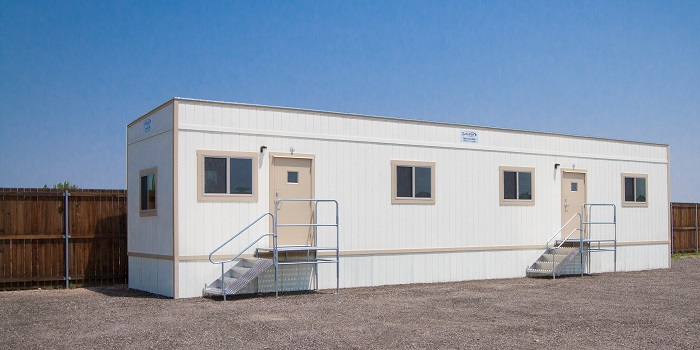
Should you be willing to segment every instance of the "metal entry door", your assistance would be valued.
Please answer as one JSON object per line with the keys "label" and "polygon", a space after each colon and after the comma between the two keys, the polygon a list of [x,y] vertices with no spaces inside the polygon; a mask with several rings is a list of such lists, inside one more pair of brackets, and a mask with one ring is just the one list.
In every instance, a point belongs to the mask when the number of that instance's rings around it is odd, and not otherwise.
{"label": "metal entry door", "polygon": [[[276,199],[290,199],[294,198],[307,199],[313,198],[313,186],[312,159],[306,158],[294,158],[274,157],[272,161],[272,212],[274,213],[274,207]],[[281,202],[277,207],[277,219],[279,224],[313,224],[313,215],[312,202],[302,201],[304,202]],[[297,227],[278,227],[278,245],[314,245],[314,229],[310,226],[299,226]]]}
{"label": "metal entry door", "polygon": [[[563,225],[573,217],[577,213],[581,212],[583,204],[586,203],[586,174],[583,172],[562,171],[562,187],[561,210],[561,225]],[[562,230],[561,235],[562,239],[566,238],[571,232],[580,226],[579,219],[574,219]],[[580,232],[575,232],[568,239],[580,239]],[[581,213],[583,216],[586,213]]]}

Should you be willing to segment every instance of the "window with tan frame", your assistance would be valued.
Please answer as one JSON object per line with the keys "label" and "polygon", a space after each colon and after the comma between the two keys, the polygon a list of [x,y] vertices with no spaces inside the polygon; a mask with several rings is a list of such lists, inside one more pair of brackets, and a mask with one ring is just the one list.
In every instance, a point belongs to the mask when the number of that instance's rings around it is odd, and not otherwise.
{"label": "window with tan frame", "polygon": [[503,166],[499,168],[499,183],[500,205],[535,205],[535,169],[527,167],[517,167]]}
{"label": "window with tan frame", "polygon": [[391,161],[392,197],[392,204],[435,204],[435,162],[401,161],[395,160]]}
{"label": "window with tan frame", "polygon": [[140,184],[139,189],[140,197],[139,195],[140,205],[139,203],[140,211],[140,216],[157,216],[157,198],[156,194],[157,190],[157,168],[149,168],[151,169],[146,169],[139,172]]}
{"label": "window with tan frame", "polygon": [[635,207],[648,207],[647,175],[645,174],[622,174],[622,206]]}
{"label": "window with tan frame", "polygon": [[198,173],[197,177],[198,187],[198,201],[235,202],[256,202],[258,190],[257,181],[257,161],[258,153],[249,152],[209,151],[201,150],[197,152],[198,162]]}

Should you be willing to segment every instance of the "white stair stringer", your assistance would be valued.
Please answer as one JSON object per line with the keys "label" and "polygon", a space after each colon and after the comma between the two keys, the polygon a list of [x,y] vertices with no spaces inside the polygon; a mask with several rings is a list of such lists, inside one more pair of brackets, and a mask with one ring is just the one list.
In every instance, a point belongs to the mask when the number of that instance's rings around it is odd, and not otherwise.
{"label": "white stair stringer", "polygon": [[271,266],[273,265],[273,261],[269,259],[251,258],[244,258],[224,274],[223,279],[219,278],[215,281],[205,287],[204,292],[205,295],[222,295],[222,296],[235,294],[247,286],[251,282]]}
{"label": "white stair stringer", "polygon": [[[526,269],[526,277],[545,277],[550,276],[555,277],[564,274],[576,274],[580,273],[580,268],[567,268],[568,265],[573,264],[580,264],[580,260],[573,260],[578,256],[580,251],[579,248],[573,247],[562,247],[558,248],[548,248],[531,266]],[[576,272],[571,273],[572,270]]]}

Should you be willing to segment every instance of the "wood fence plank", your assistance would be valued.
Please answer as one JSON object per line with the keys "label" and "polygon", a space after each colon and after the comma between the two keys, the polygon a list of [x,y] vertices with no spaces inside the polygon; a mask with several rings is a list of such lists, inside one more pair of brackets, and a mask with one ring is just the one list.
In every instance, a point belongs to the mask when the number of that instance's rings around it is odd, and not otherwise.
{"label": "wood fence plank", "polygon": [[[25,287],[49,284],[62,285],[65,271],[65,245],[63,237],[64,227],[64,205],[63,191],[38,189],[0,189],[0,274],[0,287]],[[95,191],[91,190],[72,191],[69,200],[69,226],[72,238],[69,247],[69,269],[73,282],[126,283],[126,277],[126,191],[120,190]]]}
{"label": "wood fence plank", "polygon": [[[9,276],[9,248],[10,250],[9,243],[10,242],[0,241],[0,270],[1,276]],[[6,226],[9,222],[6,218],[7,214],[6,213],[10,204],[9,197],[7,201],[5,200],[6,196],[3,194],[1,194],[0,209],[0,237],[6,236]]]}
{"label": "wood fence plank", "polygon": [[696,252],[698,248],[698,212],[700,212],[700,206],[696,204],[686,203],[672,203],[671,206],[672,215],[673,239],[673,252]]}

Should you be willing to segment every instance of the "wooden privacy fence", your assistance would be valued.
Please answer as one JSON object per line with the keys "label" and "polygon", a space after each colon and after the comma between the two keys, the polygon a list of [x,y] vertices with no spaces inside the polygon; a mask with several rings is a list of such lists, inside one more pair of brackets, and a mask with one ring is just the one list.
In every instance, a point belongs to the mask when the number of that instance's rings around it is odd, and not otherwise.
{"label": "wooden privacy fence", "polygon": [[671,203],[672,227],[672,236],[673,252],[699,252],[699,228],[700,205],[696,203]]}
{"label": "wooden privacy fence", "polygon": [[0,288],[5,289],[57,285],[69,286],[69,282],[82,284],[127,283],[127,257],[126,190],[69,190],[0,188]]}

